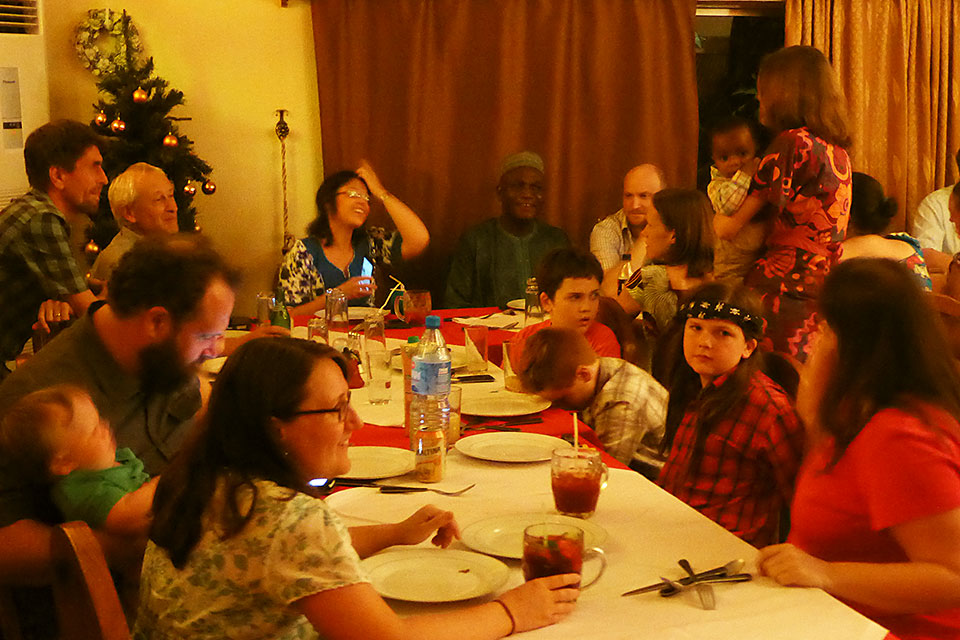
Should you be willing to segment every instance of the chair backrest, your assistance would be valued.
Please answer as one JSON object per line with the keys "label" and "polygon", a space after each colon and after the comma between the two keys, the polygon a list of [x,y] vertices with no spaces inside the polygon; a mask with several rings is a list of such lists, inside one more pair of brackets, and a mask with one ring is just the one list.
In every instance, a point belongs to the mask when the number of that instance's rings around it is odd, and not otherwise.
{"label": "chair backrest", "polygon": [[605,325],[612,330],[621,346],[621,358],[638,366],[644,359],[640,343],[633,325],[632,320],[615,299],[601,295],[597,318],[598,322]]}
{"label": "chair backrest", "polygon": [[54,564],[53,592],[61,631],[61,640],[130,640],[130,634],[117,591],[100,544],[87,524],[80,522],[69,522],[57,526],[53,533],[51,547]]}

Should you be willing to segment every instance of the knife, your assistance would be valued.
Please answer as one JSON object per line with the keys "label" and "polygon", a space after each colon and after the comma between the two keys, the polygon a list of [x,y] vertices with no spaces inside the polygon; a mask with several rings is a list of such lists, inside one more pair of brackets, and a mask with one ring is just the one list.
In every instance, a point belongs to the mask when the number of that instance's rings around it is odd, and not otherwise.
{"label": "knife", "polygon": [[[716,578],[723,578],[731,575],[728,568],[729,564],[722,566],[696,574],[696,581],[709,580]],[[625,592],[620,596],[627,596],[658,591],[664,587],[664,582],[661,581]],[[684,586],[692,585],[695,580],[688,576],[675,581]],[[749,574],[732,574],[735,575],[751,575]]]}
{"label": "knife", "polygon": [[705,584],[701,582],[696,582],[696,575],[687,559],[681,559],[677,562],[694,582],[693,584],[703,609],[708,610],[712,610],[716,608],[715,595],[712,588],[709,584]]}

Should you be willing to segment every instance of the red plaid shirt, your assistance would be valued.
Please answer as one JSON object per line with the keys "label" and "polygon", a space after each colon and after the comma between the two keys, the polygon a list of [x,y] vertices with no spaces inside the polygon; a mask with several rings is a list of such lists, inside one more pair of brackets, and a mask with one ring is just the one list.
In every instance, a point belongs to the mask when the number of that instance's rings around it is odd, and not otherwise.
{"label": "red plaid shirt", "polygon": [[[670,453],[657,481],[664,489],[735,534],[758,547],[775,542],[780,509],[791,500],[795,480],[803,455],[804,433],[785,391],[760,371],[754,374],[747,389],[745,402],[714,428],[706,440],[699,470],[691,476],[688,471],[696,434],[693,424],[700,403],[696,402],[687,410],[675,436]],[[729,374],[716,378],[713,384],[720,387],[728,378]]]}

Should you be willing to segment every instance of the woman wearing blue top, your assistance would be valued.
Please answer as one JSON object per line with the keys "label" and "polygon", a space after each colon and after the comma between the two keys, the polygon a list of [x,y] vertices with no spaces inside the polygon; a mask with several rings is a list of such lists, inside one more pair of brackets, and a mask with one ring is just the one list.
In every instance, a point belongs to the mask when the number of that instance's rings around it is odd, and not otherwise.
{"label": "woman wearing blue top", "polygon": [[[357,171],[338,171],[324,180],[316,195],[318,216],[307,228],[308,237],[299,240],[284,258],[280,272],[280,285],[286,302],[293,314],[310,314],[324,307],[326,290],[337,288],[342,291],[354,306],[368,304],[374,291],[374,283],[371,277],[362,275],[363,259],[375,262],[379,260],[386,264],[412,258],[422,253],[429,243],[429,233],[417,214],[385,189],[368,163],[363,160]],[[388,232],[382,228],[364,226],[369,213],[371,194],[381,201],[396,227],[396,231]]]}

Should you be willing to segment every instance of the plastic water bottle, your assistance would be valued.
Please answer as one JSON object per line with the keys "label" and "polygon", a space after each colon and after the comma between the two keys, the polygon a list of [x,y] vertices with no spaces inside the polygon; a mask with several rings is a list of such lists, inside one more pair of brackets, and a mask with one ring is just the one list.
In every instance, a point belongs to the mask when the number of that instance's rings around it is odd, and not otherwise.
{"label": "plastic water bottle", "polygon": [[444,437],[448,427],[450,410],[448,400],[451,378],[451,360],[443,337],[439,330],[441,321],[439,317],[431,315],[425,319],[426,329],[421,338],[418,349],[412,360],[411,383],[411,428],[416,435],[412,442],[414,452],[416,456],[416,473],[421,482],[435,482],[442,479],[444,470],[446,449]]}

